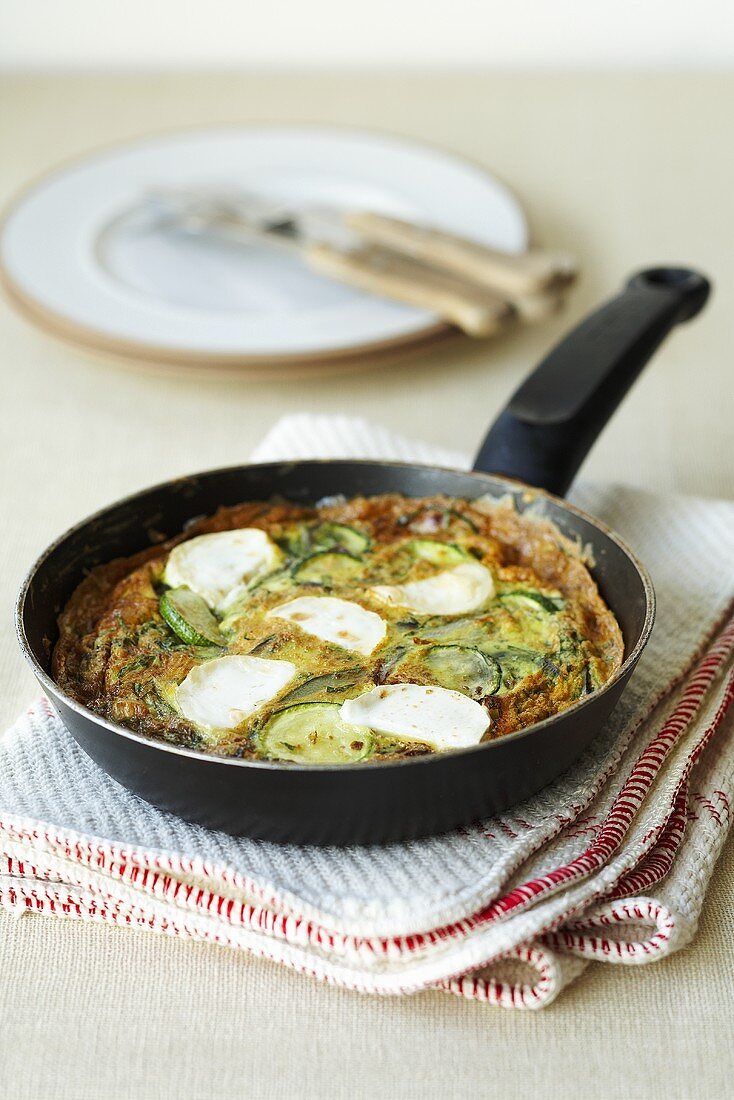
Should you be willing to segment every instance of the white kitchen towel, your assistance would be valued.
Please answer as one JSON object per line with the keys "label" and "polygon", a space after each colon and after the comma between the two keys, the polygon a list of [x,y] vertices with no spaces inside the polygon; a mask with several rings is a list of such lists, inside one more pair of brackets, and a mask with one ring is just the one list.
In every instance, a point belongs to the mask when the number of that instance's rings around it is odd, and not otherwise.
{"label": "white kitchen towel", "polygon": [[[310,975],[364,992],[395,994],[435,988],[509,1007],[543,1007],[591,960],[637,964],[660,958],[688,942],[695,932],[708,880],[726,834],[734,791],[734,731],[729,711],[734,695],[734,621],[728,621],[734,590],[734,505],[719,501],[661,497],[617,486],[581,485],[572,498],[624,535],[651,570],[659,601],[658,619],[650,643],[618,708],[585,757],[565,776],[520,807],[448,835],[378,848],[319,849],[268,844],[204,830],[150,807],[108,778],[78,749],[45,700],[34,705],[0,741],[0,904],[16,913],[36,912],[120,924],[221,943],[282,962]],[[295,416],[279,421],[252,458],[259,460],[316,456],[388,457],[463,466],[467,457],[410,442],[354,418]]]}

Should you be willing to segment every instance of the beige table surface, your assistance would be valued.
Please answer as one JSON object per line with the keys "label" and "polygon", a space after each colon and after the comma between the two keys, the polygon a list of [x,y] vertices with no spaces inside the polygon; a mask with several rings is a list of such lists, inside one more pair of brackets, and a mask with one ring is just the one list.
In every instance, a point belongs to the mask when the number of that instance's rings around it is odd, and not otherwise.
{"label": "beige table surface", "polygon": [[[132,373],[49,341],[0,304],[3,536],[0,540],[2,719],[5,725],[34,694],[34,682],[15,651],[10,610],[17,584],[37,550],[69,523],[131,489],[193,469],[240,462],[278,415],[297,410],[359,410],[385,424],[445,445],[470,447],[524,372],[561,330],[638,266],[671,260],[699,266],[717,280],[717,296],[703,319],[673,337],[629,397],[586,465],[585,475],[664,490],[734,497],[732,343],[734,157],[730,131],[734,76],[540,76],[472,74],[10,77],[0,82],[0,201],[54,163],[102,144],[167,127],[219,121],[295,119],[382,127],[445,146],[494,168],[525,200],[537,240],[577,251],[585,276],[564,319],[487,346],[455,343],[388,370],[284,385]],[[213,947],[35,917],[0,917],[0,1096],[15,1099],[274,1097],[392,1097],[501,1096],[688,1098],[732,1095],[734,1003],[734,847],[730,844],[715,877],[696,945],[664,962],[637,970],[594,967],[547,1012],[519,1015],[431,994],[404,1000],[376,1000],[322,987],[279,968]]]}

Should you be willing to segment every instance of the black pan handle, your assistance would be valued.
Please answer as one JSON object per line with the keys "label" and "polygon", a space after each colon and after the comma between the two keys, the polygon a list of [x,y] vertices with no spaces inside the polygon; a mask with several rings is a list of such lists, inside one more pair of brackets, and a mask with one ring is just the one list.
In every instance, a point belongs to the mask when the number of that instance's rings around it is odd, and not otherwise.
{"label": "black pan handle", "polygon": [[485,437],[473,469],[512,477],[563,497],[577,471],[601,431],[651,356],[673,327],[696,316],[709,297],[710,283],[703,275],[685,268],[662,267],[644,270],[632,277],[620,294],[594,312],[556,346],[516,392]]}

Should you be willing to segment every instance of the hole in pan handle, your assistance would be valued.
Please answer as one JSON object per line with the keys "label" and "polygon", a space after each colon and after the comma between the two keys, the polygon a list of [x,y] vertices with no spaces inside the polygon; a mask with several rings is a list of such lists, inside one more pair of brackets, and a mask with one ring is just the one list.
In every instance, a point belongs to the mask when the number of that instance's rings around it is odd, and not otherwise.
{"label": "hole in pan handle", "polygon": [[708,279],[691,269],[659,266],[641,271],[630,279],[622,291],[584,320],[553,349],[516,392],[489,431],[474,462],[474,469],[513,477],[562,497],[603,427],[666,335],[678,324],[695,317],[707,301],[711,288]]}

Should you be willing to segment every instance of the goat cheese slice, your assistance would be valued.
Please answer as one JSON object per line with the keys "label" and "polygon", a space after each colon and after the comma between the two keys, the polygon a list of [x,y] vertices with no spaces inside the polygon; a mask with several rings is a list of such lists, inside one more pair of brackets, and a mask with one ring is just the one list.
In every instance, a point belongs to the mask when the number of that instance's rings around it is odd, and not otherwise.
{"label": "goat cheese slice", "polygon": [[171,587],[186,587],[200,595],[213,608],[219,607],[232,592],[257,575],[274,567],[282,557],[281,552],[264,531],[256,528],[245,528],[202,535],[183,542],[171,551],[164,571],[164,582]]}
{"label": "goat cheese slice", "polygon": [[478,562],[467,562],[423,580],[392,586],[375,586],[369,590],[374,597],[392,606],[404,607],[419,614],[438,615],[448,615],[461,614],[478,610],[494,595],[494,584],[491,571]]}
{"label": "goat cheese slice", "polygon": [[244,655],[229,655],[194,666],[176,690],[175,698],[182,715],[194,724],[215,729],[234,729],[266,702],[278,695],[296,674],[296,667],[288,661],[266,659]]}
{"label": "goat cheese slice", "polygon": [[458,749],[478,744],[491,722],[488,713],[480,704],[458,692],[435,686],[425,686],[413,684],[381,685],[355,698],[346,700],[340,708],[340,715],[345,722],[369,728],[375,731],[395,735],[406,740],[427,743],[437,750]]}
{"label": "goat cheese slice", "polygon": [[286,620],[295,624],[306,633],[363,655],[370,655],[384,638],[387,630],[386,622],[378,615],[352,602],[338,598],[322,596],[318,597],[300,597],[272,609],[268,613],[268,617]]}

